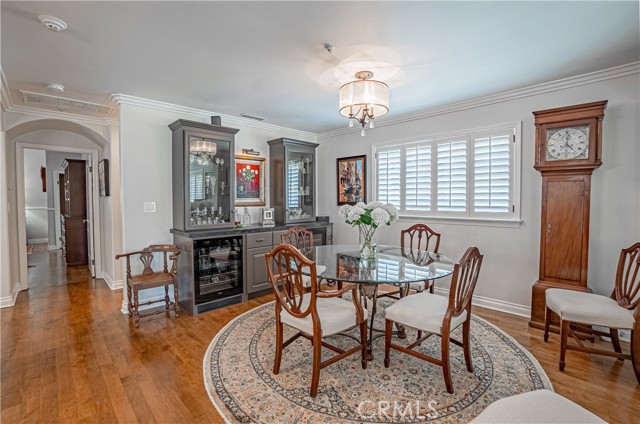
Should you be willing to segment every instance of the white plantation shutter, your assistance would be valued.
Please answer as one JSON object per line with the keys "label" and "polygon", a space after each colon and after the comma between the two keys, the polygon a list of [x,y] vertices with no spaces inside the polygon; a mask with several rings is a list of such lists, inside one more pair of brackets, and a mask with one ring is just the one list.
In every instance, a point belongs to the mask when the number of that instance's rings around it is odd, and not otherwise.
{"label": "white plantation shutter", "polygon": [[475,137],[474,142],[474,194],[473,199],[475,212],[508,213],[510,208],[510,188],[511,184],[510,171],[510,154],[511,136],[507,133],[502,134],[490,135]]}
{"label": "white plantation shutter", "polygon": [[398,147],[393,149],[382,150],[377,153],[377,200],[384,203],[390,203],[399,208],[401,195],[401,151]]}
{"label": "white plantation shutter", "polygon": [[299,187],[299,174],[300,170],[299,163],[294,161],[288,161],[288,185],[287,189],[288,197],[288,201],[287,208],[296,208],[300,207],[298,187]]}
{"label": "white plantation shutter", "polygon": [[519,138],[521,127],[518,122],[511,125],[502,125],[476,132],[468,131],[437,138],[412,140],[403,143],[395,142],[376,147],[376,201],[391,203],[398,208],[401,216],[418,217],[486,219],[519,221],[519,183],[518,173],[520,159]]}
{"label": "white plantation shutter", "polygon": [[467,168],[466,163],[467,141],[463,139],[437,144],[437,207],[439,211],[462,212],[466,211],[467,199]]}
{"label": "white plantation shutter", "polygon": [[204,172],[201,168],[200,170],[192,170],[190,173],[190,201],[192,202],[197,199],[204,199]]}
{"label": "white plantation shutter", "polygon": [[407,147],[405,153],[405,172],[404,209],[415,211],[430,211],[431,207],[431,145],[422,145],[420,146]]}

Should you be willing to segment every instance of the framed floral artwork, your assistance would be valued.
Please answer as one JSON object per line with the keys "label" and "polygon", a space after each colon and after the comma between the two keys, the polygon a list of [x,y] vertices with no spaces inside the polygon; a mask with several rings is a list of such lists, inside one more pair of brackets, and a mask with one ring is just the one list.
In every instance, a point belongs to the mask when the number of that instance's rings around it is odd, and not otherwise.
{"label": "framed floral artwork", "polygon": [[235,206],[266,206],[265,195],[265,167],[266,159],[264,158],[246,155],[235,155]]}
{"label": "framed floral artwork", "polygon": [[347,204],[354,205],[359,202],[366,202],[366,155],[347,157],[337,159],[337,204],[342,205]]}

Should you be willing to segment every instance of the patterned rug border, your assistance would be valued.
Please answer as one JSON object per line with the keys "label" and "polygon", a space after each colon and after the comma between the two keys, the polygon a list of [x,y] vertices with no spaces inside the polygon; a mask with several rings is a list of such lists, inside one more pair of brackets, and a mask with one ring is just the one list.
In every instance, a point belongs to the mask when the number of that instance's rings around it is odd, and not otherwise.
{"label": "patterned rug border", "polygon": [[[218,341],[231,327],[235,326],[236,322],[256,313],[260,309],[271,307],[273,308],[275,300],[267,303],[257,306],[237,316],[230,321],[215,334],[207,349],[203,358],[202,366],[203,372],[203,382],[207,393],[212,403],[219,414],[227,424],[233,424],[239,420],[234,416],[232,421],[226,414],[233,414],[219,397],[215,389],[215,385],[211,373],[211,360],[213,351]],[[538,373],[543,387],[549,390],[554,391],[553,385],[543,368],[533,354],[525,348],[510,335],[496,325],[476,315],[472,315],[472,318],[481,324],[492,328],[505,340],[519,348],[518,350],[523,353],[535,368]],[[250,419],[251,423],[255,421]]]}

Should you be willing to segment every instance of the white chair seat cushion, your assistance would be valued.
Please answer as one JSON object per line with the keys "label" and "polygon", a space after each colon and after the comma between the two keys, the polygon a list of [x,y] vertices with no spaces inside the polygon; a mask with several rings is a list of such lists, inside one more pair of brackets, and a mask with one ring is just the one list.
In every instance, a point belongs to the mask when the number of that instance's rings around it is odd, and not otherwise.
{"label": "white chair seat cushion", "polygon": [[634,324],[633,310],[629,310],[622,307],[612,298],[604,296],[590,293],[571,290],[557,289],[548,289],[545,294],[546,296],[546,305],[563,320],[576,323],[590,324],[619,329],[632,329]]}
{"label": "white chair seat cushion", "polygon": [[555,424],[564,423],[578,423],[585,424],[606,423],[602,419],[573,402],[549,390],[537,390],[497,400],[490,405],[470,423],[477,424],[489,424],[508,423],[512,424],[523,423]]}
{"label": "white chair seat cushion", "polygon": [[[441,328],[446,311],[448,307],[448,297],[423,292],[413,295],[405,297],[399,300],[385,310],[385,318],[392,321],[417,329],[437,334],[441,334]],[[465,310],[461,315],[453,318],[451,324],[451,331],[464,322],[467,316],[467,312]]]}
{"label": "white chair seat cushion", "polygon": [[423,281],[419,282],[409,283],[409,288],[412,290],[419,292],[424,291],[427,286],[428,288],[428,285]]}
{"label": "white chair seat cushion", "polygon": [[[323,337],[338,333],[353,327],[356,323],[356,311],[355,306],[351,300],[346,300],[339,298],[317,298],[316,303],[318,314],[320,320]],[[313,335],[313,322],[310,314],[303,318],[294,317],[283,308],[281,312],[281,322],[295,328],[309,335]],[[306,310],[309,305],[311,297],[311,293],[305,293],[303,298],[301,310]],[[367,319],[367,310],[364,310],[364,318]]]}
{"label": "white chair seat cushion", "polygon": [[[311,286],[311,277],[308,275],[302,275],[302,279],[303,287],[308,288],[312,287]],[[320,265],[316,265],[316,274],[319,278],[320,274],[326,270],[326,266]],[[305,266],[301,268],[304,274],[305,272],[310,274],[309,267]]]}

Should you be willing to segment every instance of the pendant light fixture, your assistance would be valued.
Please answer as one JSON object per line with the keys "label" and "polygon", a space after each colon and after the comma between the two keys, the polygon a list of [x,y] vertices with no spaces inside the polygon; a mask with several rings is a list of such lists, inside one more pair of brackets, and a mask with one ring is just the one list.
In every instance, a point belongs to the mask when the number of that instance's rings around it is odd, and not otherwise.
{"label": "pendant light fixture", "polygon": [[340,89],[339,94],[339,111],[342,116],[346,117],[350,120],[349,127],[354,127],[354,120],[358,122],[363,128],[360,135],[365,136],[365,127],[368,123],[369,128],[374,128],[373,119],[388,114],[389,108],[389,103],[388,86],[383,82],[372,80],[373,73],[369,71],[361,71],[355,74],[356,80],[343,85]]}

